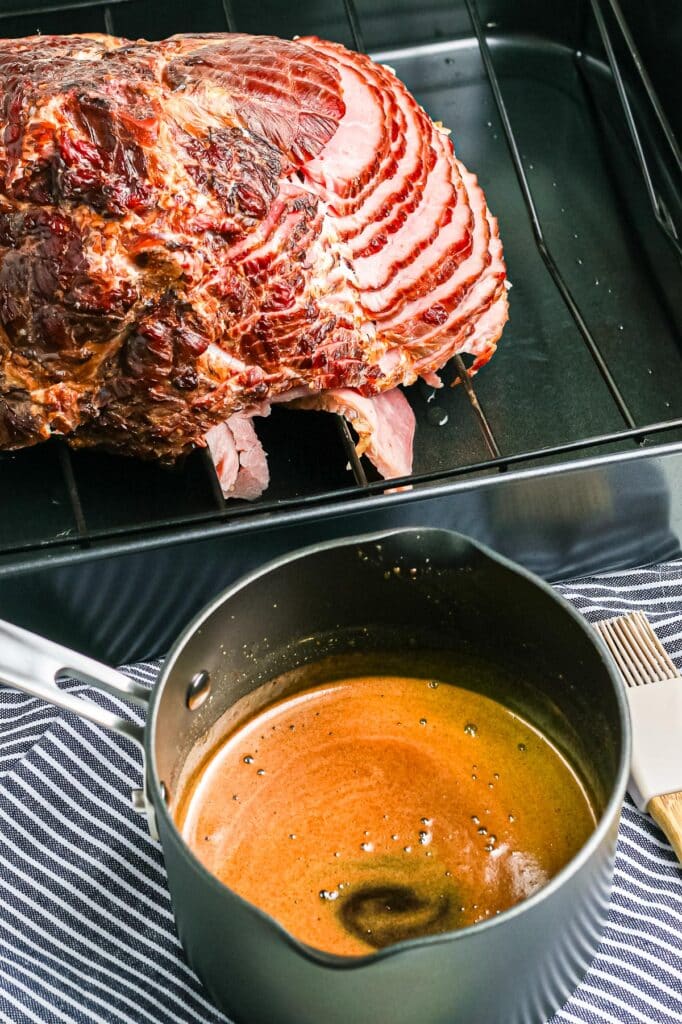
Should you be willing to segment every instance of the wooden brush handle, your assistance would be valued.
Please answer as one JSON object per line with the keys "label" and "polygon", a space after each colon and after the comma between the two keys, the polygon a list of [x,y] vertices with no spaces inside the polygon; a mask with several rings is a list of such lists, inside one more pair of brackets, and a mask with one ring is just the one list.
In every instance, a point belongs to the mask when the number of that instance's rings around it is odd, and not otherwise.
{"label": "wooden brush handle", "polygon": [[682,865],[682,791],[652,797],[646,809],[665,834],[677,855],[678,860]]}

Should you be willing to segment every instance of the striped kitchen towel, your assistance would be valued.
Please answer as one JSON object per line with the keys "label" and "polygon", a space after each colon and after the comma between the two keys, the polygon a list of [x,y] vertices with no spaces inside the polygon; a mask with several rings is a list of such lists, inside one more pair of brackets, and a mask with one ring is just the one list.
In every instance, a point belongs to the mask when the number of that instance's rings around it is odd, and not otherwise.
{"label": "striped kitchen towel", "polygon": [[[129,790],[140,785],[140,756],[117,737],[24,695],[0,687],[0,1022],[154,1023],[225,1022],[208,1001],[192,971],[185,964],[175,932],[160,847],[150,839],[144,819],[132,813]],[[600,949],[583,983],[553,1020],[553,1024],[678,1024],[682,1018],[682,872],[661,832],[628,802],[623,810],[609,920]],[[558,585],[557,589],[592,621],[636,608],[646,612],[677,663],[682,667],[682,561],[631,572]],[[145,663],[125,670],[134,678],[151,685],[159,666]],[[120,710],[119,701],[99,695],[95,698],[113,710]],[[80,684],[69,684],[74,693],[88,689]]]}

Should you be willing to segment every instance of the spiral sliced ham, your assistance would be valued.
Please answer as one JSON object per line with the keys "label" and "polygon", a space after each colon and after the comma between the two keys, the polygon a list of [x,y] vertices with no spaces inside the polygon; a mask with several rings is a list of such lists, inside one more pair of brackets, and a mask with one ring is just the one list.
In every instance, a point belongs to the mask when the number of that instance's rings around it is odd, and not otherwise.
{"label": "spiral sliced ham", "polygon": [[101,35],[0,40],[0,442],[0,448],[21,448],[59,433],[75,446],[99,445],[140,457],[172,460],[194,446],[209,446],[225,496],[252,500],[268,485],[267,463],[253,424],[276,401],[345,415],[358,436],[358,447],[385,477],[409,475],[415,416],[399,389],[421,378],[438,385],[438,372],[455,353],[470,353],[473,373],[492,356],[507,318],[505,267],[497,226],[476,178],[456,158],[448,131],[431,119],[391,70],[329,41],[217,34],[138,43]]}

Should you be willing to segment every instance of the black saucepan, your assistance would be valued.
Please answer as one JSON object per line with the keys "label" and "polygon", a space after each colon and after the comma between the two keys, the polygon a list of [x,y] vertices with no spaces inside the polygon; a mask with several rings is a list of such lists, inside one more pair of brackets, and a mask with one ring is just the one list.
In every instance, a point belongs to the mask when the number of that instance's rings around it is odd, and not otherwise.
{"label": "black saucepan", "polygon": [[[175,643],[151,694],[117,672],[8,624],[0,626],[0,680],[120,732],[143,747],[146,767],[143,788],[132,796],[162,843],[179,935],[190,961],[216,1005],[241,1024],[353,1024],[391,1020],[392,1024],[528,1024],[543,1021],[567,999],[593,956],[606,913],[620,808],[628,775],[630,734],[625,698],[606,651],[588,625],[542,581],[461,535],[441,529],[407,529],[318,545],[276,560],[227,589],[196,617]],[[598,810],[598,827],[572,861],[541,891],[495,918],[452,933],[409,940],[359,958],[340,957],[304,946],[267,915],[235,894],[202,867],[176,829],[171,812],[180,772],[212,724],[231,707],[235,718],[274,696],[266,682],[323,657],[408,661],[437,657],[444,666],[463,649],[504,670],[505,700],[549,735],[577,766]],[[145,730],[57,687],[56,678],[72,675],[149,707]]]}

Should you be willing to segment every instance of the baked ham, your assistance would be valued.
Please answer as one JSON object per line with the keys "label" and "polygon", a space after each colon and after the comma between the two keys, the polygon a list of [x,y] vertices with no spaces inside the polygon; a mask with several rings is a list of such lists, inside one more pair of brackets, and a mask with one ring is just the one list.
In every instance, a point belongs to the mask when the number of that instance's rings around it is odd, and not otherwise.
{"label": "baked ham", "polygon": [[391,70],[329,41],[215,34],[178,36],[153,44],[97,35],[28,38],[0,42],[0,448],[16,449],[62,434],[73,447],[97,445],[139,457],[172,460],[194,447],[209,445],[225,495],[253,499],[268,485],[267,463],[252,422],[276,401],[340,413],[354,426],[359,445],[385,477],[410,474],[415,417],[400,389],[421,377],[439,387],[437,372],[458,351],[473,355],[472,373],[491,358],[507,318],[505,268],[497,226],[476,179],[457,161],[447,130],[434,124]]}

